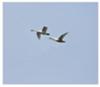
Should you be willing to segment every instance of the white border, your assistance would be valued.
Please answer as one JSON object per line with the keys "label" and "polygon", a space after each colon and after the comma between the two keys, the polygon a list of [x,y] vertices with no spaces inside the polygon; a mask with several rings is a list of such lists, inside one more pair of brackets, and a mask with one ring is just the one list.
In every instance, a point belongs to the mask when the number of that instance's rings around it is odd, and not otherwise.
{"label": "white border", "polygon": [[98,2],[100,0],[2,0],[5,2]]}
{"label": "white border", "polygon": [[[95,86],[99,86],[99,81],[98,84],[94,85],[96,84],[91,85],[93,84],[86,84],[88,85],[84,84],[86,85],[82,84],[83,85],[79,84],[75,84],[77,85],[73,84],[72,85],[70,84],[66,85],[68,84],[53,84],[55,85],[49,84],[42,84],[44,85],[40,84],[34,85],[35,84],[29,85],[28,84],[24,85],[26,84],[22,85],[24,84],[18,85],[4,85],[3,82],[3,72],[2,74],[3,70],[3,2],[98,2],[98,4],[99,8],[97,9],[100,9],[100,5],[99,7],[100,1],[98,0],[0,0],[0,49],[1,47],[0,52],[0,87],[34,87],[32,86],[38,87],[42,87],[40,86],[45,87],[52,87],[50,86],[55,87],[55,86],[60,87],[64,87],[69,86],[73,87],[77,86],[75,87],[80,86],[78,87],[82,86],[80,87],[84,86],[82,87],[87,86],[85,87],[89,86],[93,86],[91,87]],[[100,37],[99,33],[100,33],[100,31],[98,28],[98,32],[99,30],[98,35],[99,35],[98,38],[99,41],[98,44],[100,43],[99,37]],[[98,17],[98,27],[99,29],[99,23],[100,17]],[[99,66],[98,67],[100,66],[99,62],[100,64],[100,59],[98,58],[99,61],[98,62]],[[98,16],[100,15],[100,11],[99,10]],[[100,46],[99,45],[98,51],[99,52]],[[98,73],[98,75],[100,71],[99,69]],[[98,80],[100,77],[100,75],[97,76],[99,76]],[[99,54],[98,52],[98,56],[99,56]]]}
{"label": "white border", "polygon": [[0,3],[0,87],[3,87],[1,86],[2,82],[3,78],[2,80],[3,76],[3,72],[2,74],[3,70],[3,64],[2,66],[3,62],[3,30],[2,32],[3,28],[3,20],[2,22],[3,18],[2,12],[3,14],[2,10],[3,12],[2,7],[2,3]]}

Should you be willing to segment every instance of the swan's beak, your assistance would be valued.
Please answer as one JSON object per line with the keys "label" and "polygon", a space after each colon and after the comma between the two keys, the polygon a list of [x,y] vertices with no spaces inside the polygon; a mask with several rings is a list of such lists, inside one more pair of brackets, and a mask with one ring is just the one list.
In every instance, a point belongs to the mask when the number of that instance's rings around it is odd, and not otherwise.
{"label": "swan's beak", "polygon": [[35,30],[32,29],[29,31],[33,32]]}

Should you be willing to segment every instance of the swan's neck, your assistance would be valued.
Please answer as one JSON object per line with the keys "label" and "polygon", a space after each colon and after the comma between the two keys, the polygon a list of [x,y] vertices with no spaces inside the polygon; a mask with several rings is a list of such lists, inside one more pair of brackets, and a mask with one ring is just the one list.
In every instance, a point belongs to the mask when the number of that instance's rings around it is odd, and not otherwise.
{"label": "swan's neck", "polygon": [[55,39],[50,37],[49,39],[56,41],[58,40]]}

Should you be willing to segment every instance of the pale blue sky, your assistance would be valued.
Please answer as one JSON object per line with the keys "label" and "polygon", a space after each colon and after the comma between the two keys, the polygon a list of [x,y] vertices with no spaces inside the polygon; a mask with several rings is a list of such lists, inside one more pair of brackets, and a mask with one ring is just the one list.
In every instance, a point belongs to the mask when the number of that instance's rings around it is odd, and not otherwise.
{"label": "pale blue sky", "polygon": [[[97,39],[98,33],[98,8],[97,3],[4,3],[4,66],[3,75],[4,75],[3,79],[5,84],[94,84],[98,82],[98,56],[97,52],[98,52],[97,42],[98,38]],[[41,29],[44,25],[48,26],[48,32],[50,32],[52,37],[57,37],[63,33],[68,32],[69,32],[68,36],[65,37],[66,43],[62,44],[59,44],[48,39],[50,37],[46,36],[42,36],[41,40],[38,40],[36,34],[31,32],[30,33],[30,29],[37,29],[35,30]]]}

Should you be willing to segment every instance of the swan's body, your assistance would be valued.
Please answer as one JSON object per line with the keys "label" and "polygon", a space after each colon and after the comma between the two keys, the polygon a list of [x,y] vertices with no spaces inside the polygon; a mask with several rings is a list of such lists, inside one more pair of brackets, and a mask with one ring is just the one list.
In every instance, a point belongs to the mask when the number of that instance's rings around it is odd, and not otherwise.
{"label": "swan's body", "polygon": [[65,41],[63,39],[65,36],[66,35],[69,33],[67,32],[61,35],[61,36],[56,39],[51,37],[49,39],[53,40],[60,43],[65,43]]}
{"label": "swan's body", "polygon": [[42,29],[42,31],[37,31],[32,29],[31,32],[36,32],[38,39],[42,38],[41,37],[41,35],[49,35],[51,34],[47,33],[47,27],[45,25]]}

